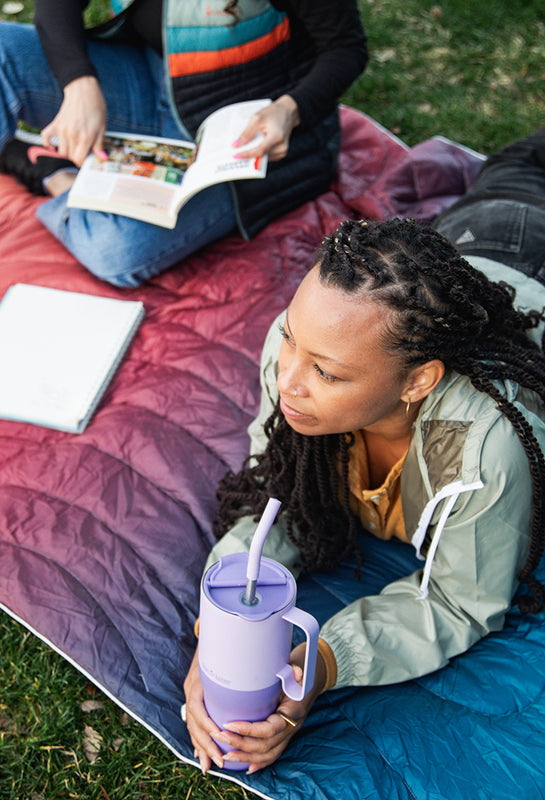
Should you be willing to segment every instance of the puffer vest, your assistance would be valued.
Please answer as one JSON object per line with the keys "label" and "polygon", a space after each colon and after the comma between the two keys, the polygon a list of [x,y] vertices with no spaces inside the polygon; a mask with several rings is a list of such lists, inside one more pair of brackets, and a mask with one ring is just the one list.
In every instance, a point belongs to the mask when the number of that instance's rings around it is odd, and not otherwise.
{"label": "puffer vest", "polygon": [[[163,50],[170,80],[171,105],[182,131],[186,130],[194,137],[203,119],[214,110],[230,103],[268,97],[273,100],[290,91],[310,69],[315,57],[311,49],[292,33],[287,15],[273,7],[268,0],[239,0],[236,7],[237,19],[225,11],[226,0],[163,0]],[[299,126],[292,133],[288,154],[280,161],[270,163],[265,180],[236,181],[231,184],[239,228],[244,238],[250,238],[268,223],[328,189],[335,174],[340,143],[340,131],[337,110],[326,109],[323,119],[311,127]],[[123,17],[134,0],[112,0],[113,19],[101,36],[115,37],[121,30]]]}

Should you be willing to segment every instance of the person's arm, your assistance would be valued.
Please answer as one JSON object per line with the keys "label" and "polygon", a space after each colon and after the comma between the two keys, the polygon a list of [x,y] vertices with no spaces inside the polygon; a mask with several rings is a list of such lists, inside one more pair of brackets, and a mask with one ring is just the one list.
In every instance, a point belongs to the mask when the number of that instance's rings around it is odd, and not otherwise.
{"label": "person's arm", "polygon": [[259,131],[264,135],[262,142],[257,146],[241,152],[241,157],[259,157],[266,153],[271,161],[279,160],[287,154],[292,130],[299,125],[310,127],[332,110],[342,94],[363,70],[367,62],[366,39],[355,0],[339,0],[335,5],[326,0],[289,0],[278,5],[287,10],[293,25],[302,31],[316,53],[315,63],[307,75],[302,78],[294,89],[278,98],[273,103],[254,115],[236,144],[241,146],[251,141]]}
{"label": "person's arm", "polygon": [[340,0],[333,4],[328,0],[285,0],[290,15],[296,18],[310,40],[316,53],[316,59],[312,68],[289,94],[297,104],[302,126],[310,127],[333,108],[341,96],[364,70],[368,60],[368,54],[365,34],[356,0]]}
{"label": "person's arm", "polygon": [[488,433],[482,450],[483,488],[460,496],[442,533],[432,566],[428,597],[422,598],[420,590],[421,571],[388,584],[379,595],[365,597],[349,605],[325,623],[319,634],[332,649],[337,665],[336,688],[351,685],[375,685],[395,683],[422,676],[446,665],[450,658],[466,651],[477,641],[492,631],[501,630],[518,582],[517,575],[525,560],[528,545],[531,502],[531,482],[527,459],[511,424],[501,416]]}
{"label": "person's arm", "polygon": [[[277,713],[260,723],[237,722],[228,726],[230,732],[222,732],[216,738],[234,748],[225,758],[250,762],[252,771],[271,764],[285,748],[308,714],[320,691],[351,685],[376,685],[400,682],[429,673],[445,665],[452,656],[462,653],[490,631],[501,629],[517,585],[517,575],[526,557],[531,498],[531,485],[527,459],[509,423],[501,417],[489,433],[483,447],[483,488],[468,495],[461,495],[459,504],[443,531],[433,564],[428,596],[423,598],[420,591],[421,572],[390,583],[379,595],[363,598],[335,615],[321,628],[317,678],[312,692],[300,703],[283,697],[279,708],[296,722],[296,728],[280,725]],[[292,664],[299,666],[304,658],[304,644],[292,651]],[[334,657],[334,669],[328,668],[328,661]],[[500,466],[498,452],[505,456]],[[205,761],[209,756],[202,750]]]}
{"label": "person's arm", "polygon": [[93,66],[87,55],[82,9],[88,4],[77,0],[35,0],[35,24],[48,61],[63,93],[63,100],[57,116],[40,132],[45,146],[51,146],[55,143],[59,153],[79,166],[91,150],[101,158],[103,139],[106,126],[106,104]]}
{"label": "person's arm", "polygon": [[70,82],[82,76],[96,76],[95,68],[88,57],[83,17],[83,11],[88,4],[88,0],[35,0],[34,22],[48,62],[61,90]]}

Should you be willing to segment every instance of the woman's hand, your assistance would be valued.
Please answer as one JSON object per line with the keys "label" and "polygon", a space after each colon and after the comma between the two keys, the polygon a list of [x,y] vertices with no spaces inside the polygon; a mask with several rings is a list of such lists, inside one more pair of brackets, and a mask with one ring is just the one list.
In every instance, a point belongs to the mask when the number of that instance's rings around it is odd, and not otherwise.
{"label": "woman's hand", "polygon": [[[326,674],[325,666],[319,653],[317,658],[315,679],[313,688],[302,701],[298,702],[283,696],[276,710],[265,721],[251,723],[243,721],[230,722],[228,731],[221,731],[208,715],[204,705],[203,692],[198,667],[198,650],[194,657],[184,684],[184,690],[186,698],[186,721],[189,733],[203,772],[207,771],[214,762],[219,767],[223,767],[223,760],[229,761],[250,762],[249,774],[273,763],[286,748],[290,740],[304,722],[316,698],[325,684]],[[294,668],[294,676],[299,683],[302,678],[306,644],[301,644],[292,651],[290,662]],[[233,749],[224,755],[211,737],[228,745]],[[282,712],[296,723],[295,728],[288,724],[277,712]]]}
{"label": "woman's hand", "polygon": [[94,76],[84,76],[71,81],[64,89],[64,98],[58,113],[49,125],[40,132],[45,147],[51,146],[53,137],[57,137],[57,150],[60,155],[69,159],[79,166],[91,151],[101,158],[106,121],[106,104],[99,83]]}
{"label": "woman's hand", "polygon": [[237,156],[241,158],[256,158],[267,154],[271,161],[280,160],[287,154],[292,130],[300,123],[297,105],[290,95],[283,95],[274,102],[262,109],[251,117],[245,129],[233,146],[242,147],[247,144],[259,133],[263,134],[263,139],[256,145],[247,150],[241,150]]}
{"label": "woman's hand", "polygon": [[210,735],[219,735],[220,729],[209,717],[204,704],[203,692],[198,665],[198,647],[184,683],[184,690],[186,701],[186,724],[194,747],[195,757],[199,759],[203,773],[207,772],[213,761],[219,768],[223,767],[223,754]]}

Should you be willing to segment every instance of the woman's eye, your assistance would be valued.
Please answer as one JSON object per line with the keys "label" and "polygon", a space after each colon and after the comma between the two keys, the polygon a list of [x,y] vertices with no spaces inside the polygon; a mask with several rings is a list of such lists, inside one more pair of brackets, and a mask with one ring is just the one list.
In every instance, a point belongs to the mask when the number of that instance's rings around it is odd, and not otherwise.
{"label": "woman's eye", "polygon": [[327,373],[319,367],[319,365],[315,363],[313,366],[316,371],[320,377],[321,378],[326,381],[331,383],[337,380],[337,378]]}
{"label": "woman's eye", "polygon": [[293,345],[293,341],[282,324],[279,324],[279,329],[281,334],[283,338],[288,344]]}

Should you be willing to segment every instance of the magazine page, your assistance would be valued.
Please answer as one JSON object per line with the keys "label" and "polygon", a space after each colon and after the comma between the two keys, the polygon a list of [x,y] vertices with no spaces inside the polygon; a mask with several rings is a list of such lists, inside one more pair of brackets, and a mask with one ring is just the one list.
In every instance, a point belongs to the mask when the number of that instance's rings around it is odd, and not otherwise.
{"label": "magazine page", "polygon": [[150,139],[140,136],[108,131],[104,139],[104,149],[108,156],[108,160],[102,161],[92,154],[84,162],[69,193],[68,206],[116,213],[171,228],[175,227],[179,200],[178,193],[184,179],[184,174],[194,158],[195,145],[190,142],[161,138]]}
{"label": "magazine page", "polygon": [[225,181],[265,177],[267,168],[267,156],[249,159],[236,157],[238,153],[253,148],[264,136],[259,133],[252,141],[242,147],[234,148],[233,144],[245,129],[251,116],[262,108],[270,104],[271,99],[261,99],[254,101],[247,101],[233,104],[219,109],[208,116],[199,129],[197,136],[197,148],[194,161],[185,174],[180,194],[180,205],[187,201],[189,197],[207,186]]}
{"label": "magazine page", "polygon": [[101,160],[92,154],[86,160],[77,175],[68,197],[67,206],[119,214],[174,229],[179,210],[192,196],[208,186],[225,181],[266,177],[267,156],[255,159],[237,158],[236,154],[252,147],[262,138],[262,133],[242,148],[234,148],[233,144],[244,130],[251,115],[272,102],[268,99],[233,104],[214,111],[202,124],[197,134],[197,143],[161,138],[149,138],[117,132],[107,132],[104,141],[104,149],[108,156],[108,160]]}

